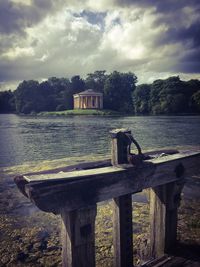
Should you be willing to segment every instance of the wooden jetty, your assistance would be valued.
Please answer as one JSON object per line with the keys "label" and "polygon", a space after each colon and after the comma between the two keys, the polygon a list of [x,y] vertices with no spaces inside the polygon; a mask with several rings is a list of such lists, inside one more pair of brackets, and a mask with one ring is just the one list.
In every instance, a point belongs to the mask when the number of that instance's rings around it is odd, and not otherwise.
{"label": "wooden jetty", "polygon": [[[177,232],[177,216],[181,193],[184,183],[184,177],[195,175],[200,173],[200,151],[178,151],[174,150],[162,151],[155,151],[143,154],[139,145],[132,136],[130,131],[126,129],[116,129],[111,132],[111,160],[88,163],[73,166],[62,169],[58,169],[51,172],[44,172],[15,177],[15,181],[20,191],[34,203],[41,211],[50,212],[61,215],[63,236],[62,261],[64,267],[95,267],[95,228],[96,206],[98,202],[113,199],[113,233],[114,261],[113,265],[116,267],[133,267],[132,210],[132,195],[145,189],[150,188],[150,256],[152,260],[144,265],[145,267],[156,266],[165,266],[171,259],[169,253],[175,248]],[[137,151],[136,155],[131,153],[131,147],[132,143],[136,146]],[[175,265],[166,265],[167,266],[177,266]]]}

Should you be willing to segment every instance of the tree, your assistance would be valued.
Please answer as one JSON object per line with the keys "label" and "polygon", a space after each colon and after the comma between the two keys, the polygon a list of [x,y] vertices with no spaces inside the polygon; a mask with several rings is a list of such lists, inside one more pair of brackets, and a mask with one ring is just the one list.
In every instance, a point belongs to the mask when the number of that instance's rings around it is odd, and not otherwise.
{"label": "tree", "polygon": [[93,73],[89,73],[85,81],[78,75],[73,76],[71,79],[52,77],[47,80],[40,83],[34,80],[22,81],[14,92],[8,91],[0,92],[0,113],[12,112],[16,111],[20,113],[28,114],[33,112],[61,110],[73,108],[73,95],[82,91],[87,88],[91,88],[97,91],[103,92],[104,96],[104,108],[110,109],[125,113],[148,114],[166,114],[191,113],[200,112],[200,81],[196,79],[185,81],[181,81],[179,76],[170,77],[164,80],[159,79],[150,84],[143,84],[136,86],[137,78],[133,72],[123,73],[115,71],[108,75],[104,69]]}
{"label": "tree", "polygon": [[[72,104],[73,98],[72,94],[71,81],[70,83],[69,79],[63,78],[57,78],[53,77],[53,78],[48,79],[53,89],[52,94],[50,98],[50,100],[53,105],[53,110],[59,110],[70,109],[72,108]],[[53,102],[55,103],[52,103]]]}
{"label": "tree", "polygon": [[171,114],[184,113],[187,109],[187,99],[185,95],[180,93],[181,94],[171,94],[167,95],[164,97],[160,99],[160,106],[161,108],[160,113],[163,114]]}
{"label": "tree", "polygon": [[160,94],[163,87],[164,81],[160,79],[159,80],[155,80],[151,86],[150,96],[149,107],[150,113],[155,114],[159,114],[163,112],[161,112],[160,99]]}
{"label": "tree", "polygon": [[[194,85],[193,81],[190,86],[189,83],[180,80],[179,76],[174,76],[176,77],[169,77],[168,79],[162,80],[158,80],[154,81],[151,87],[149,106],[150,108],[150,113],[155,114],[164,114],[187,113],[191,112],[190,102],[191,96],[195,89],[191,87]],[[198,83],[195,82],[196,87]]]}
{"label": "tree", "polygon": [[105,70],[99,70],[101,71],[96,71],[93,73],[91,73],[87,74],[87,77],[85,81],[86,87],[86,88],[90,88],[95,90],[96,91],[103,92],[104,84],[107,77],[106,72]]}
{"label": "tree", "polygon": [[108,76],[105,82],[104,87],[104,104],[105,108],[112,109],[118,111],[127,113],[132,112],[133,112],[133,108],[132,95],[135,88],[135,84],[137,80],[137,77],[132,73],[131,72],[127,73],[122,73],[115,71],[109,75]]}
{"label": "tree", "polygon": [[7,113],[14,112],[15,110],[15,104],[13,92],[12,93],[9,89],[9,91],[6,91],[0,92],[0,113]]}
{"label": "tree", "polygon": [[24,81],[21,83],[19,85],[14,93],[16,106],[16,110],[18,113],[22,113],[27,114],[33,112],[38,112],[44,109],[45,101],[45,100],[40,94],[38,81],[28,80],[30,81]]}
{"label": "tree", "polygon": [[71,89],[73,94],[78,93],[84,90],[85,90],[85,83],[83,79],[81,79],[79,75],[75,75],[77,76],[73,76],[71,79]]}
{"label": "tree", "polygon": [[200,90],[197,91],[197,92],[192,95],[192,100],[194,108],[193,111],[197,111],[200,112]]}
{"label": "tree", "polygon": [[140,84],[142,85],[138,85],[134,91],[133,95],[134,111],[137,114],[148,114],[150,110],[149,109],[149,104],[151,88],[151,85],[147,84]]}

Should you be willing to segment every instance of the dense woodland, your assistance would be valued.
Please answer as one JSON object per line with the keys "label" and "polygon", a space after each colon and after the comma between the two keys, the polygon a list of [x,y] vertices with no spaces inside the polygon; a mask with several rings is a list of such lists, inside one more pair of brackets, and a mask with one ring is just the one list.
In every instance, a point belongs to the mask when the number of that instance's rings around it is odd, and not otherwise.
{"label": "dense woodland", "polygon": [[40,83],[33,80],[24,81],[18,85],[15,91],[6,91],[0,92],[0,113],[7,113],[32,114],[44,111],[57,111],[73,109],[73,94],[80,92],[86,89],[93,89],[97,91],[103,92],[104,98],[104,108],[126,114],[140,114],[149,115],[166,114],[185,114],[200,113],[200,80],[195,80],[183,81],[177,76],[162,80],[156,80],[151,84],[141,84],[136,87],[137,79],[135,74],[130,72],[124,73],[115,71],[107,75],[105,71],[97,71],[91,73],[84,79],[77,75],[70,79],[53,77]]}

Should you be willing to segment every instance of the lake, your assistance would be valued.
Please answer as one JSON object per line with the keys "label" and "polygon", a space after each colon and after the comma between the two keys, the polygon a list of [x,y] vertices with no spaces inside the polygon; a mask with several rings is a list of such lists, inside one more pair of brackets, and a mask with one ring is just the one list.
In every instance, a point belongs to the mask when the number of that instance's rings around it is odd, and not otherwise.
{"label": "lake", "polygon": [[2,167],[22,164],[28,162],[60,159],[69,157],[82,157],[86,155],[90,156],[109,155],[110,151],[110,141],[109,130],[116,128],[129,128],[132,132],[134,136],[144,150],[154,149],[166,147],[189,147],[200,146],[200,116],[138,116],[116,117],[84,116],[54,117],[46,117],[20,116],[12,114],[0,114],[0,166]]}

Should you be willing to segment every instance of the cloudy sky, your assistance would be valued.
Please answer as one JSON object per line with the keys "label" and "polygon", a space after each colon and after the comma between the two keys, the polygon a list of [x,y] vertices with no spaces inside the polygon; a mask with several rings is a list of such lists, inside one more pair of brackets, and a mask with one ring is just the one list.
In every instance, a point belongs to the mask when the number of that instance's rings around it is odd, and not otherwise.
{"label": "cloudy sky", "polygon": [[41,81],[53,76],[69,78],[77,73],[85,78],[86,74],[97,70],[105,70],[109,72],[116,70],[124,72],[131,71],[137,75],[139,83],[150,82],[158,78],[165,78],[171,75],[180,75],[181,79],[200,78],[200,0],[194,0],[75,0],[0,0],[0,90],[15,89],[20,81],[34,79]]}

